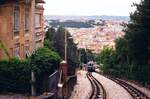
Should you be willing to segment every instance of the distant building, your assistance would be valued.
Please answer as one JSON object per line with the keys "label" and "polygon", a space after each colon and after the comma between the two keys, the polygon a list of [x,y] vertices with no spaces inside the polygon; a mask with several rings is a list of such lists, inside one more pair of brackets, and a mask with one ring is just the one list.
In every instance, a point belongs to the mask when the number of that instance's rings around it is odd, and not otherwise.
{"label": "distant building", "polygon": [[[44,29],[43,12],[44,10],[43,5],[44,1],[42,0],[0,0],[0,40],[7,49],[10,56],[11,57],[19,57],[20,59],[24,59],[28,56],[35,50],[39,47],[41,47],[43,46],[44,34]],[[6,56],[3,50],[1,48],[0,50],[0,59],[4,59]]]}
{"label": "distant building", "polygon": [[122,21],[118,20],[119,21],[113,20],[105,20],[105,24],[101,26],[100,24],[100,26],[96,26],[92,28],[67,28],[69,32],[70,32],[74,39],[74,41],[78,43],[78,46],[76,47],[81,48],[88,49],[95,53],[100,53],[104,47],[109,47],[115,49],[115,39],[116,39],[123,36],[124,34],[124,32],[122,31],[124,27],[121,25]]}

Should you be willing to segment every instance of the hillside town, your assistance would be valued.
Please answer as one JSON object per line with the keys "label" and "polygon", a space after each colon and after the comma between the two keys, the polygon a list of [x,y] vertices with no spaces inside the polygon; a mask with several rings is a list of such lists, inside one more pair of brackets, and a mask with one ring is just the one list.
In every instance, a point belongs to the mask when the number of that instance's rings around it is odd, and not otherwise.
{"label": "hillside town", "polygon": [[128,22],[129,20],[121,18],[120,19],[118,18],[117,20],[117,16],[114,18],[110,17],[110,19],[103,17],[103,20],[99,15],[99,20],[97,16],[95,19],[92,17],[89,18],[85,17],[81,17],[80,19],[77,17],[67,17],[66,19],[59,16],[59,17],[56,16],[55,18],[53,15],[51,20],[50,18],[51,16],[46,16],[45,21],[45,27],[55,27],[56,29],[61,26],[65,27],[70,33],[72,36],[74,40],[74,41],[77,45],[78,49],[84,48],[82,49],[88,49],[95,53],[99,53],[105,47],[115,48],[115,40],[118,38],[122,37],[124,34],[123,30],[124,28],[123,24],[129,23]]}
{"label": "hillside town", "polygon": [[72,35],[74,39],[74,42],[78,44],[78,48],[90,49],[91,50],[96,53],[99,53],[103,48],[104,47],[109,47],[114,48],[115,46],[115,40],[118,38],[123,36],[124,34],[125,33],[121,30],[123,30],[123,26],[121,25],[123,22],[124,21],[116,20],[106,20],[104,24],[103,25],[95,26],[91,28],[67,28],[68,30]]}

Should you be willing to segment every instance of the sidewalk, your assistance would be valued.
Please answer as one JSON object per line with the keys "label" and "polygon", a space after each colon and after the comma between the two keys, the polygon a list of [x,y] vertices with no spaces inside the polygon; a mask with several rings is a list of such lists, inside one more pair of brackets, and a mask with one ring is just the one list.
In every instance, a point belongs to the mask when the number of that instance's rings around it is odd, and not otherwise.
{"label": "sidewalk", "polygon": [[82,71],[78,71],[77,76],[77,84],[75,86],[71,96],[70,99],[87,99],[91,96],[89,96],[92,90],[90,81],[88,79],[86,76],[86,73],[88,72],[84,71],[80,70]]}

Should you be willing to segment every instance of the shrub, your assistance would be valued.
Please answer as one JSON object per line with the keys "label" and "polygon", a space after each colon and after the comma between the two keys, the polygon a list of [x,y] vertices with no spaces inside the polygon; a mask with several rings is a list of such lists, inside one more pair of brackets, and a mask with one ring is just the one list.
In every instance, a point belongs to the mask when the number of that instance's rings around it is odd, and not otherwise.
{"label": "shrub", "polygon": [[46,82],[43,81],[49,81],[44,79],[46,78],[44,77],[48,77],[51,73],[53,73],[56,68],[57,70],[60,60],[60,58],[58,54],[45,47],[43,48],[41,48],[36,51],[35,52],[33,55],[31,55],[30,59],[26,60],[21,60],[14,58],[9,61],[0,61],[0,92],[7,92],[24,93],[28,93],[30,92],[31,80],[31,70],[35,71],[36,82],[35,83],[37,87],[37,92],[41,92],[48,86],[43,86],[46,85]]}
{"label": "shrub", "polygon": [[35,73],[36,79],[36,84],[38,93],[40,93],[48,89],[46,89],[48,86],[48,79],[49,75],[53,73],[57,68],[58,70],[58,68],[60,61],[60,56],[55,52],[46,47],[42,47],[44,48],[38,48],[40,49],[36,50],[34,54],[32,54],[31,59],[31,63],[32,69]]}
{"label": "shrub", "polygon": [[0,61],[0,90],[1,92],[6,91],[14,92],[25,93],[29,92],[30,88],[30,67],[28,63],[28,61],[21,61],[18,59],[12,59],[9,61]]}

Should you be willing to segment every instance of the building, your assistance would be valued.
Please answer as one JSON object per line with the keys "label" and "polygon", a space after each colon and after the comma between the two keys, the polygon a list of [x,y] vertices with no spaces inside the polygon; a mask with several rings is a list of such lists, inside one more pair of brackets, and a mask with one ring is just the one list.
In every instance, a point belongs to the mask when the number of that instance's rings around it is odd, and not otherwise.
{"label": "building", "polygon": [[[43,7],[43,3],[46,3],[42,0],[0,0],[0,43],[2,43],[8,51],[10,57],[17,57],[21,59],[24,59],[30,55],[30,53],[31,53],[39,47],[41,47],[43,46],[44,34],[44,18],[43,13],[44,9]],[[0,59],[4,59],[7,57],[5,52],[1,47],[0,52]]]}

